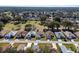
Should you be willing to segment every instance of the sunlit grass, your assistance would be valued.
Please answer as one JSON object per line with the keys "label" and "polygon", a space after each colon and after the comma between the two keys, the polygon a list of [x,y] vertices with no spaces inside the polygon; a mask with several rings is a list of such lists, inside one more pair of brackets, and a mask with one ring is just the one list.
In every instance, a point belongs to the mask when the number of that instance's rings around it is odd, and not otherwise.
{"label": "sunlit grass", "polygon": [[76,42],[79,42],[79,39],[77,38],[73,40]]}
{"label": "sunlit grass", "polygon": [[13,30],[16,26],[14,24],[8,23],[7,23],[4,28],[5,30],[9,30],[9,31]]}
{"label": "sunlit grass", "polygon": [[66,48],[70,49],[75,52],[77,52],[77,50],[75,46],[76,45],[70,44],[62,44],[66,46]]}
{"label": "sunlit grass", "polygon": [[0,43],[0,47],[6,46],[10,44],[8,43]]}

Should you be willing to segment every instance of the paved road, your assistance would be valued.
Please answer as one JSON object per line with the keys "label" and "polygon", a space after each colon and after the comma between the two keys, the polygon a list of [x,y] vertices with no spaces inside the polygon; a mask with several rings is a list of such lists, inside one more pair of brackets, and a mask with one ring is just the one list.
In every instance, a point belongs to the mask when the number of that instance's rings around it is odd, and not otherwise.
{"label": "paved road", "polygon": [[9,41],[7,40],[3,40],[1,41],[0,42],[1,43],[56,43],[54,44],[58,43],[71,44],[72,43],[79,44],[79,42],[70,42],[72,41],[66,42],[64,42],[60,41],[62,42],[56,41],[32,41],[26,40],[22,41],[18,40],[11,41],[13,40]]}

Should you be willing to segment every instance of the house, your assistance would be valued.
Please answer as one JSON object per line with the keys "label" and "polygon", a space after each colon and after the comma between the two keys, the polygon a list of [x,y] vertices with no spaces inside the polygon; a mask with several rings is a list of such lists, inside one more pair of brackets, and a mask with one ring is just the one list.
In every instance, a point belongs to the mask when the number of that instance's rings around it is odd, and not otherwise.
{"label": "house", "polygon": [[16,36],[15,34],[16,39],[24,39],[27,33],[27,31],[23,31],[19,30],[16,34]]}
{"label": "house", "polygon": [[34,31],[30,31],[30,33],[29,31],[27,35],[26,33],[26,37],[30,36],[31,37],[35,37],[36,36],[36,32]]}
{"label": "house", "polygon": [[17,31],[13,31],[9,32],[9,33],[5,35],[5,39],[10,39],[14,37],[16,35]]}

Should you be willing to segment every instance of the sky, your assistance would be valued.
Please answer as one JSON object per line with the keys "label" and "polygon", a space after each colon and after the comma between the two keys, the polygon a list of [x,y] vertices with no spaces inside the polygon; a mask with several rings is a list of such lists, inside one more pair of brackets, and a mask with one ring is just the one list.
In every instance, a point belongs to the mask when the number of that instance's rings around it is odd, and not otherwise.
{"label": "sky", "polygon": [[79,5],[79,1],[77,0],[0,0],[0,6],[25,6],[26,7],[30,6],[33,7],[31,6],[42,7],[53,7],[51,6],[55,7],[53,6],[58,7],[63,7],[68,6],[66,7],[71,6],[71,7],[74,6],[74,7]]}

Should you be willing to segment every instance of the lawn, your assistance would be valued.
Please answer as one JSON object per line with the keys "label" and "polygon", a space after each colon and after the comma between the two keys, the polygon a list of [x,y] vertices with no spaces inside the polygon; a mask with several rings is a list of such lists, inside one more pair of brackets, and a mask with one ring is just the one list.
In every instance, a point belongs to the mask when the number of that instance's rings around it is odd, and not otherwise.
{"label": "lawn", "polygon": [[39,43],[39,45],[38,43],[39,47],[43,52],[44,53],[50,53],[50,49],[48,48],[52,45],[51,44],[45,43]]}
{"label": "lawn", "polygon": [[46,45],[47,46],[51,46],[53,44],[47,43],[40,43],[38,44],[40,48],[44,47]]}
{"label": "lawn", "polygon": [[39,21],[27,21],[26,24],[30,24],[34,25],[35,24],[39,24],[41,22]]}
{"label": "lawn", "polygon": [[78,42],[79,42],[79,39],[77,38],[73,41]]}
{"label": "lawn", "polygon": [[27,21],[26,24],[30,24],[35,26],[35,27],[41,31],[42,30],[47,27],[43,25],[40,25],[41,22],[39,21]]}
{"label": "lawn", "polygon": [[69,47],[72,51],[77,52],[77,50],[75,46],[76,45],[70,44],[63,44],[63,45],[67,46],[65,47],[69,49]]}
{"label": "lawn", "polygon": [[9,30],[9,31],[13,30],[16,26],[14,24],[8,23],[7,23],[4,28],[5,30]]}
{"label": "lawn", "polygon": [[0,47],[6,46],[10,44],[8,43],[0,43]]}
{"label": "lawn", "polygon": [[20,28],[24,28],[25,24],[20,23],[16,25],[15,25],[11,23],[7,23],[3,29],[6,30],[10,30],[8,31],[14,30]]}

